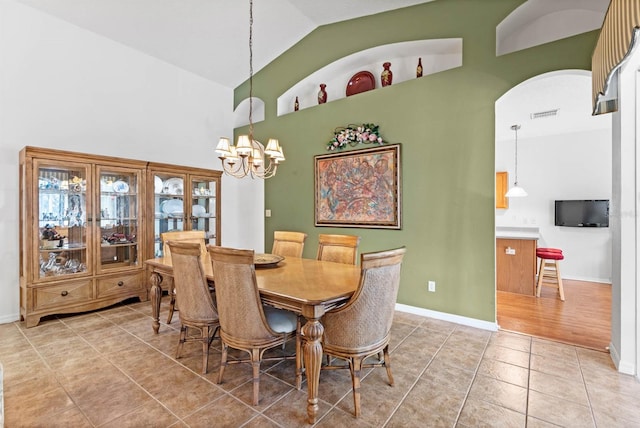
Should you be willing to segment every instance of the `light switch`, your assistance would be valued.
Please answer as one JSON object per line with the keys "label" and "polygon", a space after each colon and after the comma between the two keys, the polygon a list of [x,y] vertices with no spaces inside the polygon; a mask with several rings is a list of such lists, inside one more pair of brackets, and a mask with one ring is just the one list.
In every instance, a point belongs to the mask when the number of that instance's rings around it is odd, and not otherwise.
{"label": "light switch", "polygon": [[265,217],[271,217],[271,211],[270,209],[266,209],[265,212]]}

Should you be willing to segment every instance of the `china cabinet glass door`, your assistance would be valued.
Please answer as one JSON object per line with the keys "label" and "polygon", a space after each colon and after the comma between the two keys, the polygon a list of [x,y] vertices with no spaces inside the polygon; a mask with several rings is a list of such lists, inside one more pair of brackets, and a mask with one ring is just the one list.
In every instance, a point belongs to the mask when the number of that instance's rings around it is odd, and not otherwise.
{"label": "china cabinet glass door", "polygon": [[163,257],[162,249],[161,234],[165,232],[188,230],[185,220],[185,212],[184,189],[185,176],[171,173],[163,173],[157,172],[153,174],[154,184],[154,257]]}
{"label": "china cabinet glass door", "polygon": [[207,243],[217,245],[217,220],[216,216],[217,210],[217,181],[206,178],[191,177],[191,210],[190,214],[191,230],[197,230],[204,231]]}
{"label": "china cabinet glass door", "polygon": [[98,167],[99,196],[96,212],[96,219],[98,223],[100,244],[99,249],[99,261],[98,265],[100,271],[138,265],[139,250],[138,246],[139,236],[139,192],[140,176],[137,171]]}
{"label": "china cabinet glass door", "polygon": [[37,235],[38,261],[39,271],[37,278],[57,277],[90,273],[91,267],[88,249],[90,244],[88,232],[89,219],[88,214],[91,209],[87,191],[89,172],[89,166],[71,163],[37,162],[34,170],[37,175]]}

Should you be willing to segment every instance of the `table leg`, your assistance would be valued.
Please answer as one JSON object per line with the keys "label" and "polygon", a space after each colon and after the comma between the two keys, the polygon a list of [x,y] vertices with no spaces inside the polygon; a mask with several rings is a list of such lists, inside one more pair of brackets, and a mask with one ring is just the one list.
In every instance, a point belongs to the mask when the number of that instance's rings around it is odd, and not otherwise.
{"label": "table leg", "polygon": [[322,315],[317,313],[307,315],[303,309],[303,313],[307,321],[301,330],[304,338],[303,352],[308,391],[308,403],[307,407],[308,421],[311,425],[315,423],[319,408],[318,403],[318,393],[320,373],[323,354],[321,340],[323,334],[324,328],[319,320]]}
{"label": "table leg", "polygon": [[160,324],[159,321],[160,306],[162,294],[162,289],[160,285],[163,279],[161,275],[156,272],[152,272],[150,279],[151,284],[150,295],[152,315],[152,326],[155,333],[158,334]]}

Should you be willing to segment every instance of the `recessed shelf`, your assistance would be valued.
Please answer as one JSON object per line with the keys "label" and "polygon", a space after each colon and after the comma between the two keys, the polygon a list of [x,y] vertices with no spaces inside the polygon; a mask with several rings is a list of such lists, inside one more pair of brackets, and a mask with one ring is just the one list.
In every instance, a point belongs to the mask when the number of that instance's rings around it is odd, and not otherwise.
{"label": "recessed shelf", "polygon": [[375,76],[376,84],[375,89],[381,89],[380,78],[384,62],[391,62],[391,70],[393,74],[393,84],[416,78],[416,70],[418,58],[422,58],[423,76],[462,66],[462,38],[448,38],[411,41],[383,45],[361,51],[339,59],[304,78],[281,95],[277,101],[277,108],[278,116],[294,112],[294,103],[297,95],[299,102],[300,110],[318,105],[317,96],[320,84],[325,83],[329,103],[346,97],[346,86],[352,76],[361,71],[369,71]]}

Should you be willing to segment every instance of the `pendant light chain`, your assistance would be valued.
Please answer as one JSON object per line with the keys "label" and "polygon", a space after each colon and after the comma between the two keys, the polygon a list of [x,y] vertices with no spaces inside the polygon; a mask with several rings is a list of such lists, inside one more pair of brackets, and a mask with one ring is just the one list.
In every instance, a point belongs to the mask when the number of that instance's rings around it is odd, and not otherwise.
{"label": "pendant light chain", "polygon": [[252,97],[253,87],[253,51],[252,47],[253,25],[253,0],[250,0],[249,4],[250,8],[249,13],[249,139],[252,144],[253,140],[253,130],[252,111],[253,95]]}
{"label": "pendant light chain", "polygon": [[514,183],[517,187],[518,183],[518,130],[520,127],[520,125],[512,125],[512,127],[511,127],[515,132],[515,179]]}

